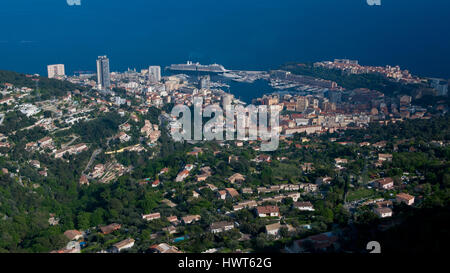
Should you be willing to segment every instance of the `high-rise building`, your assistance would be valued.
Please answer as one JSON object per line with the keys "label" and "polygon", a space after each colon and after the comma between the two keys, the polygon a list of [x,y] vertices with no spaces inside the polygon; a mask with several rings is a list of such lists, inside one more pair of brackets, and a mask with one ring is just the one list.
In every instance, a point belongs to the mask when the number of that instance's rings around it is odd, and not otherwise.
{"label": "high-rise building", "polygon": [[150,83],[159,83],[161,80],[161,67],[159,66],[150,66],[148,71],[149,75],[149,79]]}
{"label": "high-rise building", "polygon": [[307,109],[309,104],[308,99],[307,97],[298,97],[297,99],[297,103],[296,110],[299,112],[303,112]]}
{"label": "high-rise building", "polygon": [[331,90],[327,91],[327,98],[331,101],[329,102],[336,103],[340,103],[342,100],[342,92],[338,91]]}
{"label": "high-rise building", "polygon": [[109,64],[109,59],[105,56],[99,56],[97,60],[97,71],[98,85],[99,89],[102,89],[107,90],[111,88],[110,69]]}
{"label": "high-rise building", "polygon": [[227,93],[222,96],[222,106],[226,111],[226,107],[231,105],[232,104],[233,96],[233,95]]}
{"label": "high-rise building", "polygon": [[65,76],[65,69],[64,64],[52,64],[54,65],[49,65],[47,66],[48,74],[48,78],[53,78],[58,77]]}
{"label": "high-rise building", "polygon": [[208,75],[206,75],[199,78],[199,86],[197,86],[201,89],[209,89],[210,87],[210,76]]}

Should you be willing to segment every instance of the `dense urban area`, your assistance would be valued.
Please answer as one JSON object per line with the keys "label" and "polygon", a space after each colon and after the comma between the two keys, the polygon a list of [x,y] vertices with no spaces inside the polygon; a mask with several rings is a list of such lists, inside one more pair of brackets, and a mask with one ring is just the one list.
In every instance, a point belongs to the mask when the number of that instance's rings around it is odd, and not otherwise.
{"label": "dense urban area", "polygon": [[[153,66],[141,71],[109,72],[109,58],[102,56],[97,59],[97,73],[78,73],[66,77],[63,65],[48,65],[48,77],[0,70],[0,252],[87,253],[243,253],[280,252],[284,253],[327,252],[365,253],[367,242],[378,241],[386,252],[440,251],[448,242],[449,219],[450,171],[448,79],[422,78],[398,67],[382,67],[364,66],[353,60],[338,60],[313,63],[289,63],[270,71],[231,71],[218,64],[204,65],[190,62],[165,68]],[[230,93],[228,81],[250,84],[263,80],[275,91],[253,100],[254,105],[280,106],[279,148],[271,152],[261,151],[261,139],[201,141],[174,141],[171,135],[180,127],[170,110],[177,104],[193,107],[193,98],[203,98],[203,108],[212,105],[227,106],[248,105]]]}

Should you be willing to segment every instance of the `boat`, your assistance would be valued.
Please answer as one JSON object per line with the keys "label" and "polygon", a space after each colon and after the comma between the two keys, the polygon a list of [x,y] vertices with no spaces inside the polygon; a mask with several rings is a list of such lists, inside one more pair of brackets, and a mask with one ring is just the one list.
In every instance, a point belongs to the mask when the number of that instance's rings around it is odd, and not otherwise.
{"label": "boat", "polygon": [[218,64],[203,65],[199,63],[194,63],[190,61],[189,61],[185,64],[173,64],[167,67],[166,68],[166,69],[174,71],[189,71],[198,72],[217,73],[224,73],[228,71],[222,65]]}

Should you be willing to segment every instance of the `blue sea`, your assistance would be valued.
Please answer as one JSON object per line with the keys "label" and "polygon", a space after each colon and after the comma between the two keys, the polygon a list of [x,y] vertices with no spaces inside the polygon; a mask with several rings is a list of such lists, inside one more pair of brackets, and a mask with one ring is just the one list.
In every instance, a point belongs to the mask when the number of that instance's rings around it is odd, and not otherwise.
{"label": "blue sea", "polygon": [[366,0],[130,0],[81,0],[81,6],[69,6],[66,0],[1,0],[0,5],[0,69],[46,75],[46,64],[65,63],[67,75],[79,71],[94,71],[97,55],[109,55],[112,71],[123,71],[129,68],[141,69],[151,65],[164,66],[189,60],[205,63],[219,63],[230,69],[271,69],[287,62],[303,62],[346,58],[357,59],[364,65],[398,65],[420,75],[450,78],[450,0],[381,0],[381,6],[369,6]]}

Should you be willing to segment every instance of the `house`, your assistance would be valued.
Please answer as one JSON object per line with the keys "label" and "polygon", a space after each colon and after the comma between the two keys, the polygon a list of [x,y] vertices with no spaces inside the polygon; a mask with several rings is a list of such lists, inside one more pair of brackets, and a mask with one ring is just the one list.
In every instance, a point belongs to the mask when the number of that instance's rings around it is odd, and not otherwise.
{"label": "house", "polygon": [[45,137],[37,141],[38,146],[42,148],[45,148],[51,146],[53,143],[53,141],[51,137]]}
{"label": "house", "polygon": [[217,195],[219,199],[225,200],[227,195],[227,192],[225,190],[221,190],[217,192]]}
{"label": "house", "polygon": [[374,181],[374,184],[377,188],[387,190],[394,188],[394,182],[392,178],[388,177],[389,178],[382,178]]}
{"label": "house", "polygon": [[227,196],[227,197],[231,198],[235,198],[239,196],[239,193],[233,188],[226,188]]}
{"label": "house", "polygon": [[301,211],[313,211],[315,210],[312,204],[308,201],[309,202],[295,202],[293,205],[293,207],[300,210]]}
{"label": "house", "polygon": [[266,230],[266,234],[268,235],[277,236],[279,233],[281,228],[287,228],[288,232],[290,232],[295,231],[295,227],[294,229],[291,225],[282,225],[278,222],[279,223],[270,224],[265,226]]}
{"label": "house", "polygon": [[240,210],[244,208],[252,208],[257,206],[258,205],[256,201],[252,200],[248,200],[250,201],[245,201],[241,202],[234,206],[233,205],[233,210],[236,211]]}
{"label": "house", "polygon": [[0,142],[0,148],[10,148],[11,146],[9,142]]}
{"label": "house", "polygon": [[228,158],[228,164],[232,164],[230,163],[235,162],[239,161],[239,157],[234,155],[230,155]]}
{"label": "house", "polygon": [[279,209],[277,206],[258,206],[256,209],[257,216],[262,217],[278,217],[280,216]]}
{"label": "house", "polygon": [[161,180],[157,179],[153,182],[152,183],[152,187],[158,187],[160,185],[160,181]]}
{"label": "house", "polygon": [[406,193],[398,193],[396,197],[396,201],[399,203],[405,203],[406,205],[410,205],[414,204],[414,196],[410,195]]}
{"label": "house", "polygon": [[77,253],[81,253],[81,249],[79,248],[68,248],[70,249],[65,248],[63,249],[52,251],[50,253],[67,254]]}
{"label": "house", "polygon": [[300,165],[301,168],[303,172],[310,172],[314,170],[313,163],[304,163]]}
{"label": "house", "polygon": [[172,224],[176,225],[179,224],[179,220],[178,220],[177,216],[169,216],[168,218],[167,216],[167,221],[168,221]]}
{"label": "house", "polygon": [[36,168],[40,168],[40,162],[37,160],[32,160],[28,163],[30,163],[30,165]]}
{"label": "house", "polygon": [[121,228],[121,225],[116,223],[112,223],[112,224],[106,226],[100,227],[101,232],[105,235],[108,234],[112,233],[113,231],[118,230]]}
{"label": "house", "polygon": [[310,183],[304,183],[300,184],[300,189],[304,190],[307,193],[313,192],[317,192],[318,190],[318,185]]}
{"label": "house", "polygon": [[315,183],[320,186],[320,185],[325,184],[330,184],[332,180],[332,178],[330,177],[320,177],[316,179]]}
{"label": "house", "polygon": [[194,147],[193,151],[186,153],[189,155],[195,156],[198,157],[198,155],[203,153],[203,150],[202,149],[198,147]]}
{"label": "house", "polygon": [[280,228],[281,228],[281,224],[278,222],[279,223],[270,224],[265,226],[266,230],[266,234],[268,235],[272,235],[274,236],[278,235]]}
{"label": "house", "polygon": [[130,238],[126,239],[113,245],[113,252],[115,252],[117,253],[122,251],[123,250],[131,248],[134,246],[135,240]]}
{"label": "house", "polygon": [[102,164],[98,164],[94,166],[94,169],[91,173],[92,178],[98,178],[102,176],[104,174],[105,170],[105,166]]}
{"label": "house", "polygon": [[72,241],[73,240],[78,240],[83,237],[82,233],[80,231],[76,230],[68,230],[64,232],[64,234],[68,239]]}
{"label": "house", "polygon": [[258,163],[267,162],[265,163],[270,163],[271,161],[271,156],[263,154],[262,154],[258,156],[252,161],[254,161]]}
{"label": "house", "polygon": [[236,173],[234,174],[228,178],[228,181],[233,184],[237,182],[240,183],[245,181],[245,177],[241,174],[240,173]]}
{"label": "house", "polygon": [[6,98],[0,99],[0,105],[6,104],[9,105],[16,100],[13,99],[15,98],[10,97]]}
{"label": "house", "polygon": [[286,191],[298,191],[300,189],[300,185],[296,184],[282,184],[284,185],[280,185],[280,189]]}
{"label": "house", "polygon": [[242,194],[253,194],[253,192],[252,188],[242,188],[241,190]]}
{"label": "house", "polygon": [[189,216],[182,217],[182,220],[184,224],[190,224],[201,219],[201,216],[199,215],[187,215]]}
{"label": "house", "polygon": [[389,162],[392,161],[393,156],[391,155],[393,154],[378,154],[378,159],[380,162],[387,161]]}
{"label": "house", "polygon": [[161,216],[160,213],[152,213],[154,214],[150,214],[144,215],[143,214],[142,219],[149,221],[155,220],[156,219],[160,219]]}
{"label": "house", "polygon": [[181,182],[189,176],[189,172],[188,170],[184,170],[180,172],[177,176],[175,181],[177,182]]}
{"label": "house", "polygon": [[171,246],[165,243],[162,243],[158,245],[153,245],[149,247],[150,252],[155,253],[183,253],[177,249],[179,248],[174,247],[176,246]]}
{"label": "house", "polygon": [[382,200],[384,201],[379,201],[375,203],[377,207],[385,207],[392,208],[393,206],[393,202],[389,200]]}
{"label": "house", "polygon": [[31,143],[27,143],[25,146],[25,150],[27,151],[31,151],[38,147],[37,143],[35,142],[29,142]]}
{"label": "house", "polygon": [[192,191],[193,195],[194,198],[198,198],[200,195],[198,192],[194,191]]}
{"label": "house", "polygon": [[230,230],[234,228],[234,223],[232,222],[223,221],[221,222],[216,222],[211,224],[210,227],[210,231],[213,233],[218,233]]}
{"label": "house", "polygon": [[166,173],[170,170],[167,168],[168,167],[164,168],[159,172],[159,175],[167,174]]}
{"label": "house", "polygon": [[289,198],[290,198],[295,202],[297,202],[300,197],[300,193],[296,192],[292,193],[289,193],[284,196],[284,197]]}
{"label": "house", "polygon": [[177,228],[173,226],[169,226],[162,229],[162,230],[170,234],[175,234],[177,232]]}
{"label": "house", "polygon": [[348,160],[347,159],[339,158],[335,158],[335,163],[338,164],[347,164],[348,162]]}
{"label": "house", "polygon": [[197,182],[201,182],[206,181],[209,176],[210,178],[210,174],[209,174],[203,173],[205,174],[200,174],[196,176]]}
{"label": "house", "polygon": [[80,178],[79,183],[81,185],[89,185],[89,181],[87,176],[86,175],[82,175]]}
{"label": "house", "polygon": [[123,132],[120,132],[117,136],[118,139],[122,142],[128,142],[131,138],[132,137],[126,134],[126,133],[122,131]]}
{"label": "house", "polygon": [[45,168],[45,169],[38,172],[39,174],[40,175],[46,177],[47,177],[48,173],[47,172],[47,168]]}
{"label": "house", "polygon": [[379,208],[374,208],[374,210],[373,210],[376,215],[381,218],[391,217],[393,213],[391,209],[386,207],[383,207]]}

